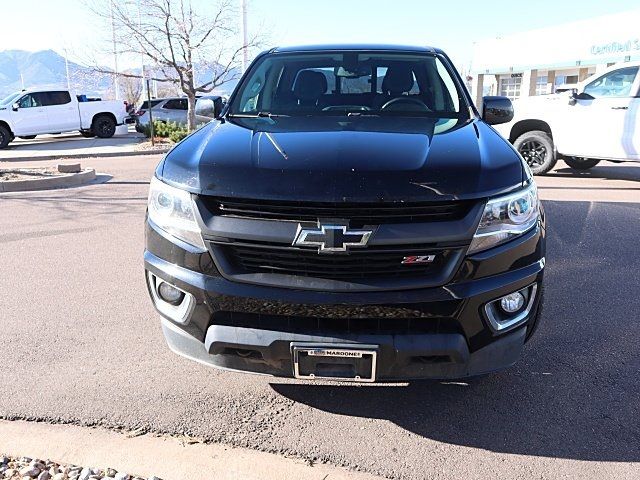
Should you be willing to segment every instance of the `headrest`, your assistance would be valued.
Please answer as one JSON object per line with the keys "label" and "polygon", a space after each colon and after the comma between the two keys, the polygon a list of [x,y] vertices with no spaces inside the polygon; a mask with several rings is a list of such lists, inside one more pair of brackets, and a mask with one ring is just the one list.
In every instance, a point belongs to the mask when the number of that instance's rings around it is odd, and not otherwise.
{"label": "headrest", "polygon": [[296,97],[301,100],[316,100],[327,91],[327,80],[324,74],[320,72],[309,70],[303,70],[298,75],[296,79],[293,92]]}
{"label": "headrest", "polygon": [[382,83],[382,92],[390,92],[396,94],[401,94],[410,91],[414,83],[413,73],[410,67],[406,65],[396,65],[388,68]]}

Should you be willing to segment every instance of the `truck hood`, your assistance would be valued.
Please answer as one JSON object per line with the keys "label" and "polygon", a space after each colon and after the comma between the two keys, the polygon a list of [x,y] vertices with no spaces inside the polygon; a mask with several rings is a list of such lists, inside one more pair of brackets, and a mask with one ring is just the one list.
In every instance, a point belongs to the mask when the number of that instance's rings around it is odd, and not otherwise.
{"label": "truck hood", "polygon": [[520,158],[510,145],[490,127],[478,120],[383,117],[292,117],[272,119],[268,118],[234,119],[211,123],[185,139],[169,152],[156,171],[156,175],[168,183],[198,194],[256,199],[335,202],[416,201],[439,201],[486,197],[513,190],[523,182],[525,174]]}

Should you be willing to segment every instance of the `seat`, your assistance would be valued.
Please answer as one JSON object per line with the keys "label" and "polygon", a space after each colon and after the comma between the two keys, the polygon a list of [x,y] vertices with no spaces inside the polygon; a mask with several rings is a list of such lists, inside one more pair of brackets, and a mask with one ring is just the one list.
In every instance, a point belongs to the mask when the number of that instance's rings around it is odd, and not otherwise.
{"label": "seat", "polygon": [[400,64],[388,67],[387,71],[381,85],[382,94],[377,97],[374,102],[374,108],[379,109],[386,103],[391,100],[402,96],[407,93],[413,88],[414,82],[414,77],[412,69],[408,65]]}
{"label": "seat", "polygon": [[319,100],[327,92],[327,80],[324,74],[320,72],[309,70],[303,70],[298,75],[294,84],[293,93],[298,103],[298,105],[306,107],[315,107],[319,105]]}

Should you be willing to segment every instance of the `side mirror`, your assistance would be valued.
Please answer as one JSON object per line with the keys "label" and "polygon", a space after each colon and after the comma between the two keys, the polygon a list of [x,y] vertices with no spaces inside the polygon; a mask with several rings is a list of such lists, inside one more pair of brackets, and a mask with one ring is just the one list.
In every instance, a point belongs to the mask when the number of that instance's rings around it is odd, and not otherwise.
{"label": "side mirror", "polygon": [[574,106],[577,102],[577,100],[592,100],[595,98],[589,94],[582,92],[578,94],[576,89],[575,91],[575,88],[572,92],[571,96],[569,98],[569,105]]}
{"label": "side mirror", "polygon": [[514,116],[513,104],[509,98],[501,96],[483,96],[482,118],[485,122],[491,125],[506,123],[512,120]]}
{"label": "side mirror", "polygon": [[215,114],[215,105],[213,100],[208,98],[201,98],[197,100],[195,110],[196,115],[213,118]]}
{"label": "side mirror", "polygon": [[15,112],[17,112],[19,108],[19,104],[17,102],[12,104],[12,110]]}

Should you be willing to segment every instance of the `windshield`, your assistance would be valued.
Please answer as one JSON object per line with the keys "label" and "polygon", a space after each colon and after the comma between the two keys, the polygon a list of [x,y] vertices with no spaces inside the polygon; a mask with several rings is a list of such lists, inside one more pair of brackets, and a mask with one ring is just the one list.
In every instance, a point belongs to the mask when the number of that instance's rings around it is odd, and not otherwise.
{"label": "windshield", "polygon": [[22,95],[22,91],[17,93],[13,93],[1,100],[0,101],[0,105],[5,106],[3,105],[8,105],[14,102],[14,100],[15,100]]}
{"label": "windshield", "polygon": [[336,115],[398,115],[455,118],[468,117],[465,100],[448,69],[438,56],[429,54],[416,54],[385,52],[318,52],[266,55],[253,66],[248,76],[241,84],[230,107],[229,114],[239,116],[266,115],[309,116]]}

